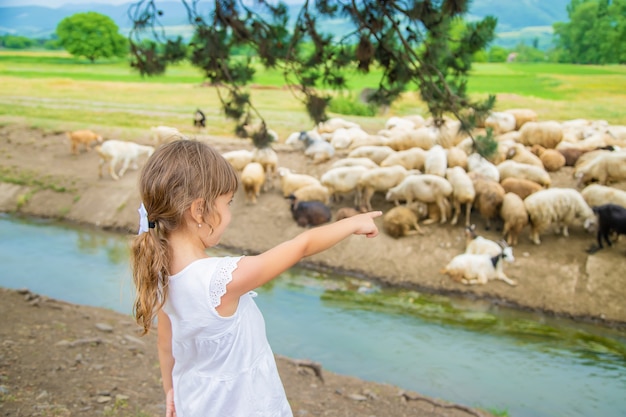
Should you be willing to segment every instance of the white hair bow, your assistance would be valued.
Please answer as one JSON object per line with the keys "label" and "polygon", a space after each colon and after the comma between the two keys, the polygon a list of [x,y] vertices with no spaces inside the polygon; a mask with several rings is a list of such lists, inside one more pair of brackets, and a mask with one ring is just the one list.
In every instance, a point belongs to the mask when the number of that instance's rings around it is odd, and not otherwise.
{"label": "white hair bow", "polygon": [[148,214],[143,203],[142,202],[138,210],[140,217],[138,234],[144,233],[149,231],[149,227]]}

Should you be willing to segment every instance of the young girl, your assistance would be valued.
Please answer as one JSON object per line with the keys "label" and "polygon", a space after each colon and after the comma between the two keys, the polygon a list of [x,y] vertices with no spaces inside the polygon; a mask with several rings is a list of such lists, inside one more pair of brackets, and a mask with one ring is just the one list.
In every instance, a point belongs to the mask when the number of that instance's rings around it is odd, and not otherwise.
{"label": "young girl", "polygon": [[277,417],[292,415],[265,332],[264,320],[253,299],[256,294],[252,291],[281,274],[305,257],[324,251],[352,234],[376,237],[378,230],[373,220],[382,212],[365,213],[303,232],[296,237],[256,256],[228,257],[209,257],[204,250],[218,244],[231,219],[229,206],[238,187],[237,175],[230,165],[216,150],[201,142],[180,140],[161,146],[148,160],[141,173],[139,184],[142,202],[139,234],[132,243],[132,265],[137,294],[134,306],[135,318],[146,334],[157,317],[158,350],[163,386],[166,396],[166,417],[191,417],[221,416],[238,417],[258,416]]}

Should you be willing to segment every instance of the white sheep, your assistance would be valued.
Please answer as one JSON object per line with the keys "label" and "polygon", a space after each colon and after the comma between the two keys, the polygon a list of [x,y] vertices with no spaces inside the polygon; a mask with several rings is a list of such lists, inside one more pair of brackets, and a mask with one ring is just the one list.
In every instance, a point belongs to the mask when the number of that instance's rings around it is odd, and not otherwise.
{"label": "white sheep", "polygon": [[516,194],[523,200],[527,197],[533,193],[538,191],[544,189],[543,187],[536,182],[521,178],[516,178],[510,177],[501,181],[501,185],[505,192],[511,192]]}
{"label": "white sheep", "polygon": [[292,194],[298,189],[311,184],[321,185],[320,181],[316,178],[310,175],[294,173],[289,169],[285,167],[279,167],[278,170],[283,197],[287,197]]}
{"label": "white sheep", "polygon": [[367,137],[359,138],[361,137],[353,138],[349,147],[349,150],[353,150],[360,147],[365,146],[387,146],[388,138],[384,136],[380,135],[368,135]]}
{"label": "white sheep", "polygon": [[364,171],[357,182],[357,194],[360,207],[368,210],[372,210],[371,199],[375,192],[386,192],[391,188],[399,184],[410,172],[403,167],[398,165],[388,167],[381,167]]}
{"label": "white sheep", "polygon": [[177,128],[173,127],[165,126],[154,126],[150,128],[153,141],[155,142],[157,146],[166,143],[176,140],[182,139],[183,140],[187,140],[188,138],[180,132]]}
{"label": "white sheep", "polygon": [[626,191],[614,188],[614,187],[597,184],[590,184],[581,191],[581,195],[590,207],[599,206],[611,203],[619,205],[626,208]]}
{"label": "white sheep", "polygon": [[[507,155],[507,159],[517,162],[521,163],[535,166],[544,169],[544,165],[540,158],[529,149],[523,145],[518,143],[509,148]],[[536,146],[541,146],[539,145],[533,145]]]}
{"label": "white sheep", "polygon": [[331,168],[335,168],[349,166],[361,166],[365,167],[369,169],[378,167],[380,166],[370,159],[365,157],[358,157],[354,158],[348,157],[346,158],[341,158],[332,163]]}
{"label": "white sheep", "polygon": [[293,194],[297,201],[318,201],[322,202],[326,205],[328,205],[330,201],[330,193],[328,188],[322,185],[314,184],[310,184],[296,190]]}
{"label": "white sheep", "polygon": [[260,195],[261,189],[264,185],[266,180],[265,168],[259,162],[250,162],[243,168],[241,175],[241,182],[245,195],[246,203],[257,204],[257,199]]}
{"label": "white sheep", "polygon": [[358,183],[361,177],[361,176],[370,169],[359,165],[348,166],[333,168],[327,171],[321,175],[320,180],[321,184],[327,188],[332,200],[336,202],[345,194],[350,193],[354,193],[354,205],[359,206],[359,196],[357,191]]}
{"label": "white sheep", "polygon": [[304,154],[312,158],[314,163],[320,163],[331,159],[335,154],[335,149],[330,143],[323,139],[319,138],[319,135],[313,134],[303,131],[297,135],[293,134],[289,136],[285,143],[294,147],[295,148],[304,149]]}
{"label": "white sheep", "polygon": [[400,165],[408,170],[412,169],[423,170],[428,151],[418,147],[395,152],[391,154],[380,163],[380,167],[384,167],[396,165]]}
{"label": "white sheep", "polygon": [[503,281],[512,286],[517,285],[517,282],[506,276],[503,269],[503,260],[512,263],[514,259],[512,248],[507,246],[497,255],[493,256],[486,254],[469,254],[465,253],[455,256],[440,272],[448,275],[454,280],[467,285],[484,284],[491,280],[498,279]]}
{"label": "white sheep", "polygon": [[236,150],[224,152],[222,155],[231,165],[236,171],[241,172],[244,168],[248,164],[253,161],[254,152],[244,149],[239,149],[241,150]]}
{"label": "white sheep", "polygon": [[531,109],[522,108],[520,109],[510,109],[504,110],[504,112],[512,114],[515,118],[516,123],[515,130],[519,130],[525,123],[530,122],[536,122],[538,118],[537,113]]}
{"label": "white sheep", "polygon": [[255,148],[252,152],[252,161],[260,163],[263,167],[265,172],[265,181],[262,188],[266,191],[274,188],[274,181],[277,175],[278,161],[278,155],[270,146],[260,148]]}
{"label": "white sheep", "polygon": [[546,148],[556,148],[563,138],[563,129],[560,123],[553,121],[534,122],[530,121],[524,124],[519,130],[520,134],[519,142],[527,146],[538,144]]}
{"label": "white sheep", "polygon": [[446,169],[446,178],[452,186],[453,190],[451,197],[452,200],[453,216],[450,224],[455,225],[458,221],[461,210],[461,205],[465,205],[465,225],[469,227],[470,221],[470,216],[472,207],[476,194],[472,180],[464,169],[460,167],[455,167]]}
{"label": "white sheep", "polygon": [[361,128],[359,127],[353,127],[348,129],[344,128],[340,128],[336,130],[331,134],[330,143],[335,149],[346,149],[350,147],[354,141],[358,141],[367,139],[370,135]]}
{"label": "white sheep", "polygon": [[502,245],[492,240],[476,234],[474,223],[472,225],[465,227],[466,244],[464,253],[469,254],[486,254],[491,256],[495,256],[502,252]]}
{"label": "white sheep", "polygon": [[447,156],[445,151],[443,147],[439,145],[435,145],[429,150],[428,150],[424,164],[424,172],[427,174],[437,175],[445,178],[447,166]]}
{"label": "white sheep", "polygon": [[[117,140],[108,140],[95,148],[100,157],[99,166],[99,177],[102,178],[102,166],[109,161],[109,175],[115,180],[119,180],[130,166],[133,169],[138,169],[138,159],[142,156],[151,156],[154,152],[155,148],[152,146],[143,145],[132,142]],[[115,171],[116,165],[122,161],[122,167],[117,175]]]}
{"label": "white sheep", "polygon": [[490,179],[499,183],[500,179],[499,169],[492,163],[477,153],[473,153],[468,156],[467,162],[468,166],[468,172],[474,172]]}
{"label": "white sheep", "polygon": [[398,205],[400,201],[405,201],[405,205],[410,205],[414,201],[418,201],[424,203],[435,203],[439,209],[440,215],[440,223],[445,223],[447,220],[447,216],[449,205],[448,197],[452,194],[453,190],[452,186],[445,178],[435,175],[425,174],[423,175],[408,175],[397,185],[388,189],[385,199]]}
{"label": "white sheep", "polygon": [[340,128],[350,129],[348,128],[356,128],[361,127],[357,123],[351,122],[341,118],[335,117],[319,123],[317,127],[317,131],[321,134],[326,133],[332,133]]}
{"label": "white sheep", "polygon": [[508,112],[491,112],[485,120],[484,125],[485,128],[491,128],[496,136],[497,135],[505,133],[516,130],[516,119],[514,115]]}
{"label": "white sheep", "polygon": [[579,185],[586,185],[593,181],[597,181],[600,185],[606,185],[612,182],[617,182],[626,180],[626,152],[620,151],[599,155],[592,160],[582,165],[575,168],[574,176],[577,180]]}
{"label": "white sheep", "polygon": [[464,145],[458,145],[453,147],[446,149],[447,167],[460,167],[467,171],[468,168],[468,154],[460,146]]}
{"label": "white sheep", "polygon": [[409,208],[404,206],[395,206],[383,215],[383,229],[387,235],[397,239],[398,238],[416,234],[423,234],[423,230],[419,227],[417,214]]}
{"label": "white sheep", "polygon": [[387,137],[387,146],[388,146],[397,151],[409,149],[417,147],[427,150],[437,144],[437,131],[431,127],[421,127],[417,129],[409,130],[396,129],[389,131],[380,131],[379,134]]}
{"label": "white sheep", "polygon": [[555,223],[557,227],[556,232],[562,231],[563,236],[569,236],[568,227],[573,224],[578,220],[584,221],[584,228],[589,230],[591,226],[595,224],[595,216],[592,210],[578,191],[571,188],[560,188],[556,187],[538,191],[524,199],[524,204],[528,213],[532,230],[530,235],[532,242],[538,245],[542,242],[539,236],[542,231],[547,228],[550,224]]}
{"label": "white sheep", "polygon": [[519,234],[528,223],[528,214],[523,199],[514,193],[506,193],[504,197],[500,212],[500,216],[503,221],[503,237],[505,238],[508,245],[513,246],[517,245]]}
{"label": "white sheep", "polygon": [[356,158],[365,157],[370,159],[379,165],[384,159],[395,152],[391,147],[387,146],[363,146],[356,148],[349,152],[348,158]]}
{"label": "white sheep", "polygon": [[533,181],[545,187],[549,187],[551,183],[551,178],[548,172],[544,169],[539,167],[521,163],[511,160],[507,160],[497,165],[498,172],[501,180],[512,177],[515,178],[521,178]]}

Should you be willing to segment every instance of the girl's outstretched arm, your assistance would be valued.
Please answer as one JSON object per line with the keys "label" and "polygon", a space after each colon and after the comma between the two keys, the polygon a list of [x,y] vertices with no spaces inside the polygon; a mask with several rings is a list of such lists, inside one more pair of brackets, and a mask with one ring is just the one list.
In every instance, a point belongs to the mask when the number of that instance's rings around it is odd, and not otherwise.
{"label": "girl's outstretched arm", "polygon": [[237,268],[233,272],[233,280],[227,285],[227,292],[222,298],[222,303],[238,299],[243,294],[259,287],[293,266],[303,258],[316,254],[332,247],[352,234],[363,235],[367,237],[374,237],[378,235],[378,229],[373,220],[382,214],[379,210],[361,214],[332,223],[307,230],[289,241],[284,242],[261,254],[254,256],[247,256],[240,260]]}

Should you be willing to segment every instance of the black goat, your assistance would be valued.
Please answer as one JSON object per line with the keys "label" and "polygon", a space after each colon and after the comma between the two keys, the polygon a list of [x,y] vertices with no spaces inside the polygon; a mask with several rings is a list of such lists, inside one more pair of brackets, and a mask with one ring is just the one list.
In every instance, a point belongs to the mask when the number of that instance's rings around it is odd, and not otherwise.
{"label": "black goat", "polygon": [[291,200],[291,210],[293,218],[300,227],[315,226],[330,222],[331,218],[331,209],[323,203],[318,201],[297,201],[295,196],[293,194],[286,197]]}
{"label": "black goat", "polygon": [[612,232],[618,235],[622,234],[626,234],[626,208],[616,204],[603,204],[605,205],[595,206],[592,208],[598,219],[597,228],[597,246],[594,245],[588,249],[588,253],[594,253],[603,248],[602,239],[606,242],[608,246],[612,246],[612,243],[609,237]]}
{"label": "black goat", "polygon": [[202,127],[200,128],[206,127],[206,117],[204,113],[199,109],[197,109],[194,115],[194,126],[197,127]]}

